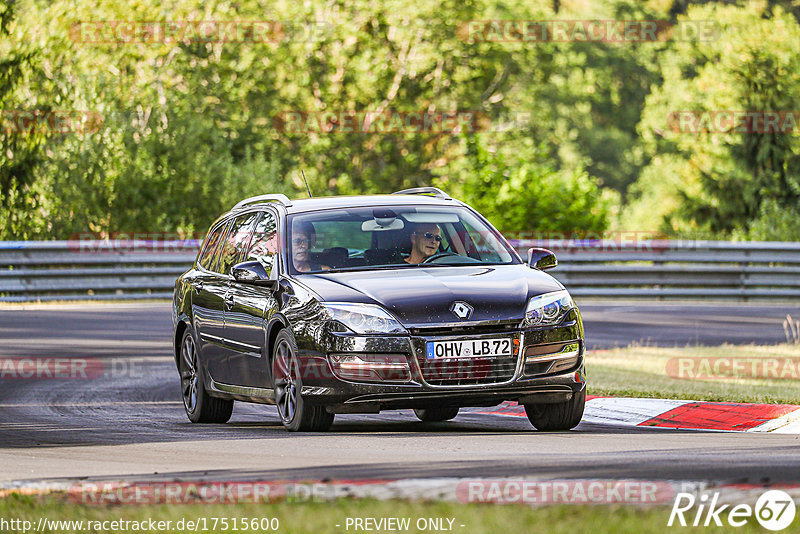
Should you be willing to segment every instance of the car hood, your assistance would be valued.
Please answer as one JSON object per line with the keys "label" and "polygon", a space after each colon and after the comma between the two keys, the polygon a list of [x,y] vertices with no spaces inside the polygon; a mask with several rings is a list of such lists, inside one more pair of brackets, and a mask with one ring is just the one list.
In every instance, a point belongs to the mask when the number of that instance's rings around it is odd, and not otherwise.
{"label": "car hood", "polygon": [[301,276],[302,282],[315,292],[325,301],[369,303],[381,305],[395,315],[406,327],[427,326],[434,324],[457,323],[463,321],[450,310],[455,301],[463,301],[473,308],[473,313],[465,322],[522,319],[528,299],[534,296],[562,289],[562,285],[551,276],[523,265],[502,266],[468,266],[448,267],[444,266],[313,274]]}

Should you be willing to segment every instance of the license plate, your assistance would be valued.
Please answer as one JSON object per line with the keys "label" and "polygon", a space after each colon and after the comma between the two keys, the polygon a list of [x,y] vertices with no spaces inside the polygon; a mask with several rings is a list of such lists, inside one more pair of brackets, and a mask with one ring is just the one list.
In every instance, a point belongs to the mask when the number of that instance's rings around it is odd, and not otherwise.
{"label": "license plate", "polygon": [[449,341],[431,341],[427,342],[427,359],[463,358],[508,356],[512,355],[512,338],[495,338],[493,339],[459,340]]}

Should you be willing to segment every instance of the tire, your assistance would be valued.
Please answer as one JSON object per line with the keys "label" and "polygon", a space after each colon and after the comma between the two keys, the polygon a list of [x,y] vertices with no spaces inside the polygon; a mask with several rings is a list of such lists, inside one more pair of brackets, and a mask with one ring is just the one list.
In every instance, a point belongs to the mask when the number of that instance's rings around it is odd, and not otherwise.
{"label": "tire", "polygon": [[415,414],[422,422],[439,422],[451,420],[457,416],[459,412],[459,407],[451,407],[446,406],[442,407],[433,407],[418,409],[414,409]]}
{"label": "tire", "polygon": [[315,405],[302,398],[302,380],[299,363],[297,356],[298,351],[295,339],[289,330],[283,329],[277,335],[273,352],[272,363],[272,372],[276,403],[281,421],[286,430],[293,432],[299,431],[322,432],[328,429],[332,425],[335,415],[327,412],[324,406]]}
{"label": "tire", "polygon": [[581,392],[573,395],[572,399],[565,402],[554,404],[528,404],[524,405],[527,416],[529,420],[536,429],[540,431],[560,431],[569,430],[577,426],[580,422],[582,418],[584,410],[586,398],[586,389],[584,388]]}
{"label": "tire", "polygon": [[206,392],[204,383],[203,374],[199,367],[195,339],[188,327],[182,337],[178,366],[181,380],[181,390],[186,413],[191,423],[226,423],[232,415],[234,401],[212,397]]}

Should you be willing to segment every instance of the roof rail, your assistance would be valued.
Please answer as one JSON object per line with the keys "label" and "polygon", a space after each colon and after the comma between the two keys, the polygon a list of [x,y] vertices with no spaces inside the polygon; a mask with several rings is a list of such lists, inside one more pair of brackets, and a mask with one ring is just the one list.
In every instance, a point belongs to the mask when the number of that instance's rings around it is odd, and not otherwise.
{"label": "roof rail", "polygon": [[423,195],[432,195],[436,198],[447,200],[452,200],[452,198],[446,193],[440,189],[435,187],[417,187],[415,188],[406,189],[395,192],[391,194]]}
{"label": "roof rail", "polygon": [[278,202],[287,207],[292,206],[292,202],[285,194],[265,194],[247,198],[237,203],[232,209],[231,211],[241,209],[248,205],[258,203],[269,201]]}

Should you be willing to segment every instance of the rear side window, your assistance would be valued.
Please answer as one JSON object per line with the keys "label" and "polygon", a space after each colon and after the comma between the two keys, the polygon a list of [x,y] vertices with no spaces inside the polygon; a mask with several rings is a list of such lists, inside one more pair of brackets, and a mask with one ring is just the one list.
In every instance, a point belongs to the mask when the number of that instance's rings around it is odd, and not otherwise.
{"label": "rear side window", "polygon": [[204,247],[198,259],[198,264],[202,267],[208,270],[212,270],[217,249],[226,224],[221,224],[210,232],[206,239]]}
{"label": "rear side window", "polygon": [[239,216],[234,221],[223,242],[220,257],[219,264],[216,271],[223,274],[230,274],[233,266],[241,261],[249,245],[254,224],[259,214],[257,211]]}

